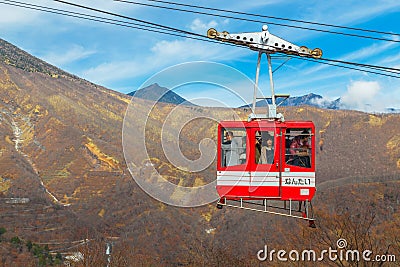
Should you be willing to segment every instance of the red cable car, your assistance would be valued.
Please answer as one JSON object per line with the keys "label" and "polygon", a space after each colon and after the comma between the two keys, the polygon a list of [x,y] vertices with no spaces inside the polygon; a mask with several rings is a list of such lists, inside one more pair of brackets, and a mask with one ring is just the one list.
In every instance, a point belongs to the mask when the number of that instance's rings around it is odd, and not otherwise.
{"label": "red cable car", "polygon": [[[316,190],[315,184],[315,127],[312,121],[285,121],[282,114],[276,114],[276,99],[281,97],[288,98],[288,95],[275,95],[272,76],[271,54],[276,52],[318,58],[322,57],[322,51],[318,49],[310,50],[305,47],[299,47],[269,33],[266,24],[261,33],[254,33],[230,34],[226,32],[219,33],[214,29],[209,29],[207,33],[208,37],[226,42],[244,45],[259,52],[258,57],[254,90],[252,112],[247,121],[221,121],[218,126],[217,184],[216,189],[220,197],[216,207],[227,206],[303,219],[308,220],[311,227],[315,227],[311,202]],[[258,82],[261,57],[263,53],[267,53],[271,90],[271,97],[260,99],[267,99],[268,114],[259,114],[255,112],[257,100]]]}
{"label": "red cable car", "polygon": [[[313,221],[311,201],[315,193],[315,127],[311,121],[287,121],[283,122],[272,120],[253,120],[249,122],[243,121],[221,121],[218,126],[217,189],[220,199],[217,205],[220,209],[224,205],[256,210],[255,206],[251,209],[251,205],[263,206],[262,211],[280,215],[302,218]],[[267,200],[275,200],[284,201],[282,206],[269,206]],[[228,200],[240,202],[240,206],[228,204]],[[288,211],[284,214],[273,210],[278,209]],[[293,206],[298,202],[298,210]],[[252,204],[246,208],[243,204]],[[300,212],[299,217],[294,214]]]}
{"label": "red cable car", "polygon": [[310,201],[315,193],[315,170],[314,125],[311,121],[307,122],[298,122],[293,121],[281,122],[263,120],[259,121],[248,122],[236,121],[221,121],[218,128],[219,134],[217,169],[217,192],[221,198],[238,199],[263,199],[267,197],[279,200]]}

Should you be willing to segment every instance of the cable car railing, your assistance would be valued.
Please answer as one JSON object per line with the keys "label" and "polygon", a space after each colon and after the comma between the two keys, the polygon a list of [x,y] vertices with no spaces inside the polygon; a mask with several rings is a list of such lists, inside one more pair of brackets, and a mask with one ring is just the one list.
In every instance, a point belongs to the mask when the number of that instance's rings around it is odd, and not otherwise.
{"label": "cable car railing", "polygon": [[[277,204],[283,201],[270,200],[265,199],[261,200],[253,200],[255,201],[244,200],[243,198],[233,199],[222,198],[217,202],[217,207],[221,209],[224,206],[260,212],[289,217],[301,219],[306,220],[313,223],[315,220],[314,215],[312,209],[312,205],[310,201],[296,201],[288,200],[283,202],[283,206],[267,204],[272,202]],[[283,210],[287,213],[275,211],[276,210]],[[297,210],[294,208],[296,203],[298,206]],[[298,213],[300,215],[294,215]],[[304,208],[304,210],[301,209]]]}

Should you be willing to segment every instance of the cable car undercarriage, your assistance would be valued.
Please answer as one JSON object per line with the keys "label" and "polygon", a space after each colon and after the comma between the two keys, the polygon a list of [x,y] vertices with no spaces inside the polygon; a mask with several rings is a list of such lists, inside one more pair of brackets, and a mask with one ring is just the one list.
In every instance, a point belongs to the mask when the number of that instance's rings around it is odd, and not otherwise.
{"label": "cable car undercarriage", "polygon": [[[311,201],[299,201],[285,200],[283,201],[267,199],[259,200],[244,200],[243,198],[235,199],[228,199],[224,197],[218,200],[217,205],[217,209],[222,209],[224,206],[259,212],[266,213],[283,216],[306,220],[309,222],[309,227],[316,228],[312,205]],[[279,204],[283,204],[280,207]]]}

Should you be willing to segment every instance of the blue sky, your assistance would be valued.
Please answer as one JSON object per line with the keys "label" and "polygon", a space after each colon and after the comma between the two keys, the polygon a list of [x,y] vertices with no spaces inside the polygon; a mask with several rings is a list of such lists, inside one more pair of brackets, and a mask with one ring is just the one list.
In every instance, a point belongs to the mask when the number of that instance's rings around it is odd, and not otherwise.
{"label": "blue sky", "polygon": [[[71,73],[111,89],[125,93],[136,90],[147,80],[155,74],[173,65],[194,61],[216,62],[234,68],[253,79],[255,74],[257,53],[246,49],[199,41],[111,25],[0,4],[0,37],[14,44],[32,54]],[[292,58],[274,73],[275,88],[277,93],[286,93],[296,96],[311,93],[319,94],[328,99],[342,98],[344,103],[350,108],[366,111],[381,111],[388,107],[400,108],[400,79],[388,77],[309,62]],[[400,34],[400,4],[399,0],[375,1],[343,1],[339,4],[331,1],[292,1],[288,0],[252,1],[201,1],[175,0],[178,2],[286,18],[384,31]],[[270,32],[299,46],[304,45],[311,48],[320,47],[325,58],[396,68],[400,68],[400,43],[358,38],[273,25],[269,25]],[[97,1],[81,0],[69,0],[72,2],[205,35],[208,28],[213,27],[220,31],[225,30],[232,33],[261,31],[262,23],[252,22],[159,9],[106,0]],[[238,105],[235,101],[230,102],[225,91],[203,85],[199,87],[183,86],[176,92],[189,99],[210,96],[223,101],[227,105]],[[91,14],[94,13],[48,0],[23,0],[22,2]],[[266,60],[263,58],[260,83],[266,95],[269,89]],[[261,18],[252,18],[264,21],[300,26],[298,23]],[[373,34],[377,37],[398,40],[400,36],[392,35]],[[283,63],[285,59],[273,59],[274,69]],[[246,101],[251,99],[253,89],[249,88],[245,95]],[[232,83],[240,84],[244,81],[232,79]],[[308,27],[322,27],[309,25],[300,25]],[[328,29],[335,31],[344,31],[339,29]]]}

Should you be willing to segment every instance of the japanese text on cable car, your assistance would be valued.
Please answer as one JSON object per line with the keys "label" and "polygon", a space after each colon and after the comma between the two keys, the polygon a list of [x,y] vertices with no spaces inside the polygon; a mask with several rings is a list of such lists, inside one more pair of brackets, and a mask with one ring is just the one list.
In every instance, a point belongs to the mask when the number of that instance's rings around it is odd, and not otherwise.
{"label": "japanese text on cable car", "polygon": [[311,179],[309,178],[285,178],[284,180],[284,184],[287,185],[311,185]]}

